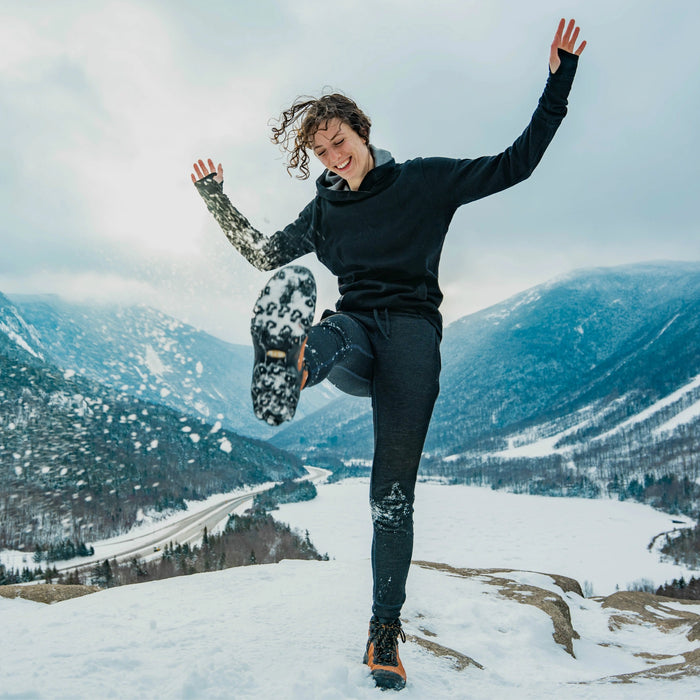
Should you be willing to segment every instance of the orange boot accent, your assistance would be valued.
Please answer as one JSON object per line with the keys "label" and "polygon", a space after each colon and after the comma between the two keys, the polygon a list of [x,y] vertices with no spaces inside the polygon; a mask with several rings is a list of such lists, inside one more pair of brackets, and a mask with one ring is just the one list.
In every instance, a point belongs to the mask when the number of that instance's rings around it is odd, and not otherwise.
{"label": "orange boot accent", "polygon": [[363,662],[368,665],[377,687],[384,689],[392,689],[399,690],[405,687],[406,681],[406,673],[398,653],[398,638],[405,642],[406,638],[398,619],[394,623],[384,624],[373,618],[370,622],[369,636]]}
{"label": "orange boot accent", "polygon": [[308,370],[304,369],[302,372],[304,354],[307,341],[307,338],[304,338],[299,354],[298,363],[298,369],[302,374],[300,389],[303,389],[307,381],[308,377]]}

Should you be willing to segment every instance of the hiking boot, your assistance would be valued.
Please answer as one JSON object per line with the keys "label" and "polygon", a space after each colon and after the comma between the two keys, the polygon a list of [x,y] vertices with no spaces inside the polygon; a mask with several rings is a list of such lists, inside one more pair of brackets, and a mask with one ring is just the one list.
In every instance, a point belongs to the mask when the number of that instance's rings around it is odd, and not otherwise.
{"label": "hiking boot", "polygon": [[405,643],[406,639],[399,619],[391,621],[382,621],[374,615],[370,620],[368,640],[363,662],[368,666],[378,688],[399,690],[405,687],[406,681],[406,673],[398,654],[398,637]]}
{"label": "hiking boot", "polygon": [[251,393],[255,415],[271,425],[278,425],[294,416],[299,398],[302,382],[306,378],[303,366],[303,354],[307,336],[313,322],[316,299],[316,287],[313,275],[307,268],[300,266],[289,266],[279,270],[269,281],[260,294],[254,307],[251,322],[251,332],[254,350],[254,362]]}

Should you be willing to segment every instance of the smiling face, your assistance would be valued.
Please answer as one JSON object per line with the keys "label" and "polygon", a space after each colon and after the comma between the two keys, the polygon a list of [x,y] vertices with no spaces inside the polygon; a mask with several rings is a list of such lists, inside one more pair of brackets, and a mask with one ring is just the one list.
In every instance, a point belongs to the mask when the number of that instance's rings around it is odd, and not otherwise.
{"label": "smiling face", "polygon": [[366,140],[355,131],[346,123],[337,118],[332,118],[314,133],[312,146],[315,154],[326,168],[346,180],[351,190],[357,190],[365,176],[374,166],[372,155]]}

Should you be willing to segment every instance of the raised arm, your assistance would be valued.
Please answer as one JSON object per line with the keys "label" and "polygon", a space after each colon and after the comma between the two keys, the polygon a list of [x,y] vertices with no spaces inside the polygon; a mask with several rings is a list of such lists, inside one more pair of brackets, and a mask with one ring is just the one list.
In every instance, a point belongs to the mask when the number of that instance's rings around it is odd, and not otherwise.
{"label": "raised arm", "polygon": [[223,191],[223,169],[220,163],[216,168],[211,158],[206,163],[200,158],[194,165],[191,178],[197,190],[229,241],[253,266],[260,270],[271,270],[286,264],[315,249],[312,234],[312,205],[307,206],[293,223],[268,238],[252,226],[249,222],[232,204]]}
{"label": "raised arm", "polygon": [[568,97],[576,71],[579,56],[585,47],[585,41],[574,51],[574,46],[580,30],[572,19],[564,32],[565,20],[561,20],[550,49],[549,64],[549,76],[543,93],[527,127],[515,142],[500,154],[472,159],[425,159],[424,170],[428,184],[441,183],[441,191],[445,193],[446,205],[451,209],[504,190],[528,178],[538,164],[567,112]]}

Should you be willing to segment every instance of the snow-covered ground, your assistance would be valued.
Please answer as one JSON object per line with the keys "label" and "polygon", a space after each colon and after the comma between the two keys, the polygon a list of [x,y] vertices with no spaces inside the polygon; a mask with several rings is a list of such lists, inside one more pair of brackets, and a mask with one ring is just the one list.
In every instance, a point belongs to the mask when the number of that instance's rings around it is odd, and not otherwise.
{"label": "snow-covered ground", "polygon": [[[416,492],[414,559],[437,561],[464,567],[506,567],[562,574],[593,586],[592,595],[607,595],[638,580],[647,579],[658,585],[682,576],[689,578],[694,572],[683,567],[661,562],[657,554],[646,549],[654,535],[681,527],[677,520],[690,527],[694,521],[682,516],[671,516],[641,504],[608,500],[520,495],[473,486],[450,486],[428,482],[418,484]],[[368,501],[368,479],[353,479],[334,485],[320,485],[317,499],[308,503],[282,505],[275,517],[309,533],[318,550],[338,559],[368,558],[371,529]]]}
{"label": "snow-covered ground", "polygon": [[[334,558],[328,562],[282,562],[113,589],[51,606],[0,598],[0,620],[4,642],[0,662],[0,698],[287,698],[298,700],[379,697],[361,662],[371,599],[367,481],[321,486],[316,501],[283,506],[277,516],[308,532],[318,547]],[[663,653],[668,665],[700,645],[685,638],[687,628],[664,631],[650,623],[610,625],[610,615],[618,611],[561,589],[550,576],[518,572],[501,574],[521,585],[537,586],[567,602],[578,638],[573,642],[574,658],[552,639],[552,619],[539,608],[505,596],[483,575],[470,577],[430,567],[413,566],[410,574],[404,618],[407,632],[415,637],[400,649],[410,679],[401,697],[414,699],[471,698],[475,700],[524,699],[650,699],[700,696],[700,676],[685,675],[677,680],[643,678],[630,685],[600,678],[646,670]],[[597,594],[605,594],[638,578],[648,578],[657,583],[687,571],[659,563],[645,548],[652,536],[673,527],[671,517],[636,504],[520,496],[478,488],[419,484],[416,509],[416,558],[459,566],[511,568],[567,575],[591,582]],[[468,665],[459,670],[454,656],[438,656],[417,642],[417,637],[469,656],[485,668]],[[671,604],[658,615],[670,618],[677,607],[700,616],[700,605]]]}

